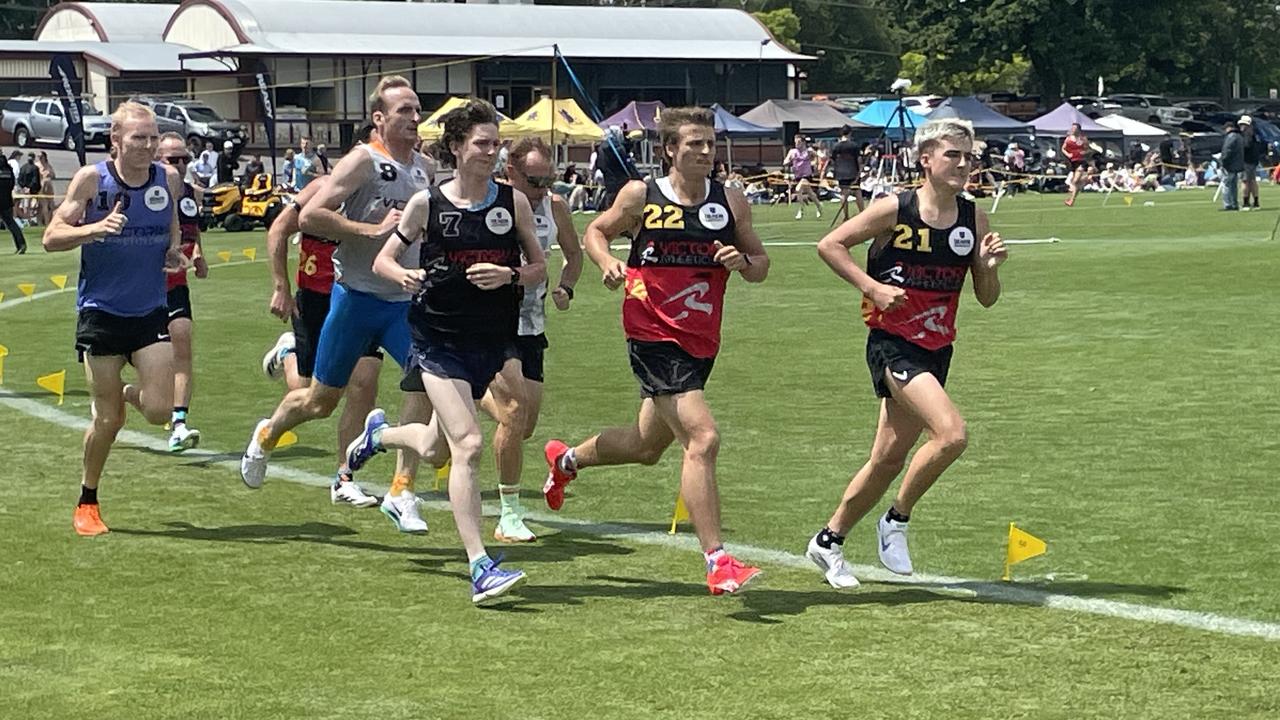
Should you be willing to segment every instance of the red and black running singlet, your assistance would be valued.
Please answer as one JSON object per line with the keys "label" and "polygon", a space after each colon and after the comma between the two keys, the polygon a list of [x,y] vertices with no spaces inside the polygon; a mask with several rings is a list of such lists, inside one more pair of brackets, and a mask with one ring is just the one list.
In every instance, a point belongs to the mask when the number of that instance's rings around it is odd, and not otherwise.
{"label": "red and black running singlet", "polygon": [[877,240],[868,251],[867,272],[880,282],[906,289],[906,303],[888,312],[879,311],[869,298],[864,298],[862,305],[863,318],[868,327],[881,329],[929,350],[937,350],[953,343],[956,335],[956,315],[959,299],[976,247],[976,209],[972,201],[957,196],[958,215],[955,224],[943,229],[931,227],[920,216],[917,192],[913,190],[898,194],[897,222],[888,241]]}
{"label": "red and black running singlet", "polygon": [[712,358],[718,353],[724,293],[729,272],[714,259],[716,242],[732,246],[735,238],[735,221],[729,208],[724,187],[721,183],[708,180],[706,199],[696,206],[686,207],[677,203],[668,178],[646,180],[647,192],[639,229],[631,243],[623,305],[623,326],[628,339],[654,342],[673,341],[693,357]]}
{"label": "red and black running singlet", "polygon": [[[195,249],[200,240],[199,219],[199,209],[194,190],[190,184],[184,183],[182,196],[178,203],[177,209],[179,222],[181,250],[188,259],[193,258]],[[166,273],[166,291],[174,289],[175,287],[187,285],[187,269],[178,272]]]}
{"label": "red and black running singlet", "polygon": [[1080,161],[1084,159],[1087,146],[1085,142],[1082,138],[1075,138],[1068,136],[1064,141],[1063,148],[1071,161]]}
{"label": "red and black running singlet", "polygon": [[309,234],[301,233],[299,260],[297,274],[297,287],[323,294],[331,294],[335,276],[333,255],[338,243]]}

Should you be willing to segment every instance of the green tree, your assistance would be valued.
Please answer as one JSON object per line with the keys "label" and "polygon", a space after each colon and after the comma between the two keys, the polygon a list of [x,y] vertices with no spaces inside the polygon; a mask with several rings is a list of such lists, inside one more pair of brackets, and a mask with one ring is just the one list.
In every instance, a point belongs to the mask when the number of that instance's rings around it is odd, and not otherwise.
{"label": "green tree", "polygon": [[790,7],[782,7],[772,10],[756,12],[751,14],[764,25],[778,42],[792,50],[796,50],[800,47],[797,37],[801,29],[801,20]]}

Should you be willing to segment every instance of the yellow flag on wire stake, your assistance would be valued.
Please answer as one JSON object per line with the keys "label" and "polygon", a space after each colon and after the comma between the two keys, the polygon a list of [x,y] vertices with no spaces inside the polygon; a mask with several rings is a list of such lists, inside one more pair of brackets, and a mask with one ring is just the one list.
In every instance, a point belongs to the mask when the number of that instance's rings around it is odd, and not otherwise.
{"label": "yellow flag on wire stake", "polygon": [[3,301],[5,294],[2,292],[0,292],[0,301]]}
{"label": "yellow flag on wire stake", "polygon": [[3,377],[4,361],[5,357],[9,354],[8,348],[0,344],[0,385],[4,384],[3,383]]}
{"label": "yellow flag on wire stake", "polygon": [[1044,541],[1016,527],[1016,524],[1011,522],[1009,526],[1009,532],[1006,557],[1005,570],[1002,579],[1007,582],[1011,580],[1010,571],[1010,566],[1046,553],[1047,545]]}
{"label": "yellow flag on wire stake", "polygon": [[61,371],[38,377],[36,381],[38,386],[58,396],[58,405],[63,405],[66,373],[65,369]]}
{"label": "yellow flag on wire stake", "polygon": [[251,261],[254,261],[256,258],[256,248],[251,247],[242,250],[242,254]]}
{"label": "yellow flag on wire stake", "polygon": [[233,254],[229,251],[218,251],[217,256],[224,262],[229,262]]}
{"label": "yellow flag on wire stake", "polygon": [[677,526],[680,522],[689,520],[689,515],[681,495],[678,494],[669,531],[670,536],[676,534],[677,530]]}
{"label": "yellow flag on wire stake", "polygon": [[447,491],[451,469],[451,461],[447,461],[445,465],[437,469],[436,468],[433,490],[439,493],[442,482]]}
{"label": "yellow flag on wire stake", "polygon": [[31,298],[35,292],[36,286],[34,283],[19,283],[17,286],[24,296]]}
{"label": "yellow flag on wire stake", "polygon": [[1134,199],[1132,195],[1126,195],[1124,198],[1125,206],[1131,206]]}
{"label": "yellow flag on wire stake", "polygon": [[68,276],[64,274],[53,275],[48,279],[60,290],[65,289],[68,280]]}

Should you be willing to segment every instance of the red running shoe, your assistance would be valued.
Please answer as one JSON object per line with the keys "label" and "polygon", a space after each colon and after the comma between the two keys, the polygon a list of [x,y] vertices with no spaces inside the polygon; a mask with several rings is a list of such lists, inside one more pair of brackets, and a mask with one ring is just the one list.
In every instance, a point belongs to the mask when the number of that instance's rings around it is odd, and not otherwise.
{"label": "red running shoe", "polygon": [[712,595],[718,595],[738,592],[763,572],[759,568],[747,566],[738,561],[726,552],[718,558],[714,566],[707,572],[707,582]]}
{"label": "red running shoe", "polygon": [[562,507],[564,500],[564,487],[576,477],[576,472],[570,473],[563,470],[559,461],[569,448],[563,441],[553,439],[545,445],[544,454],[549,467],[548,476],[543,488],[544,497],[549,508],[554,511],[558,511]]}

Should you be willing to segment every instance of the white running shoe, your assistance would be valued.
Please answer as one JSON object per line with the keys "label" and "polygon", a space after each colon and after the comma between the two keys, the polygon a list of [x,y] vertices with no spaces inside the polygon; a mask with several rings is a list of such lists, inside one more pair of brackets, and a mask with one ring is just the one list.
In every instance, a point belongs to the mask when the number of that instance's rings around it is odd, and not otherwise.
{"label": "white running shoe", "polygon": [[264,482],[270,453],[261,446],[258,439],[263,429],[269,425],[270,419],[262,419],[255,427],[241,460],[241,473],[242,479],[246,486],[252,489],[259,489]]}
{"label": "white running shoe", "polygon": [[912,575],[913,569],[908,550],[907,537],[908,523],[889,520],[886,514],[880,518],[877,524],[878,541],[877,546],[879,558],[883,566],[892,572],[902,575]]}
{"label": "white running shoe", "polygon": [[278,338],[274,346],[263,356],[262,365],[263,372],[271,379],[280,379],[284,373],[283,361],[285,356],[295,349],[296,343],[294,332],[284,332]]}
{"label": "white running shoe", "polygon": [[174,427],[169,440],[169,451],[175,453],[180,453],[186,450],[198,447],[201,435],[198,430],[190,428],[184,423],[180,423]]}
{"label": "white running shoe", "polygon": [[496,541],[507,544],[532,542],[536,541],[536,536],[525,524],[521,515],[516,512],[505,511],[501,514],[494,532],[494,537]]}
{"label": "white running shoe", "polygon": [[378,497],[365,493],[353,480],[342,481],[336,479],[330,488],[332,504],[347,504],[359,508],[369,508],[379,503]]}
{"label": "white running shoe", "polygon": [[796,221],[797,220],[801,220],[803,215],[802,214],[802,209],[798,210],[795,216]]}
{"label": "white running shoe", "polygon": [[816,209],[816,217],[817,219],[821,219],[822,215],[820,208],[820,207]]}
{"label": "white running shoe", "polygon": [[407,490],[395,495],[389,493],[383,498],[380,508],[381,512],[389,518],[400,532],[407,533],[428,533],[428,525],[421,517],[418,507],[421,501],[413,492]]}
{"label": "white running shoe", "polygon": [[806,555],[824,574],[828,584],[837,589],[847,589],[859,587],[860,583],[843,558],[841,546],[833,544],[830,549],[825,548],[818,544],[816,534],[809,542]]}

